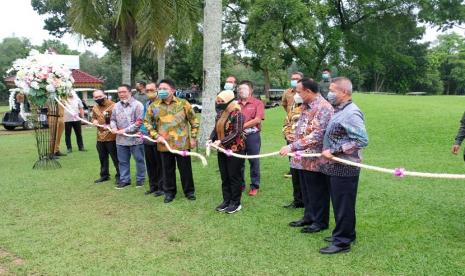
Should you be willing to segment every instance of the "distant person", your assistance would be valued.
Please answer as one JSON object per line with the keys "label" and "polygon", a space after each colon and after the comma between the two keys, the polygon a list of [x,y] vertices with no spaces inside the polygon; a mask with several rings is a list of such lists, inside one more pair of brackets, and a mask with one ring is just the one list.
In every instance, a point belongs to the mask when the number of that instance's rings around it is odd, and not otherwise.
{"label": "distant person", "polygon": [[[67,152],[70,153],[72,152],[71,133],[73,129],[74,131],[79,151],[85,151],[83,142],[81,122],[79,118],[84,118],[84,107],[82,102],[80,98],[73,92],[67,97],[66,102],[66,106],[73,112],[72,114],[65,110],[64,116],[65,128],[65,141],[67,148]],[[78,115],[79,117],[74,116]]]}
{"label": "distant person", "polygon": [[134,134],[138,133],[143,121],[143,105],[131,96],[131,88],[128,84],[123,84],[118,87],[118,96],[120,100],[115,106],[111,115],[110,126],[113,132],[116,136],[117,153],[120,173],[120,181],[116,189],[123,189],[131,184],[130,163],[131,154],[133,156],[136,162],[136,188],[139,188],[143,186],[145,178],[145,172],[144,151],[143,140],[138,137],[128,137],[123,134]]}
{"label": "distant person", "polygon": [[294,72],[291,74],[290,81],[290,88],[289,88],[283,92],[282,99],[282,105],[286,113],[286,116],[290,112],[293,105],[294,100],[294,96],[296,92],[297,83],[304,77],[303,73],[299,72]]}
{"label": "distant person", "polygon": [[230,75],[226,78],[224,86],[224,90],[229,90],[234,92],[235,93],[236,93],[237,79],[235,76],[231,75]]}
{"label": "distant person", "polygon": [[[120,178],[116,142],[116,135],[106,128],[102,127],[97,127],[97,141],[96,146],[99,157],[100,165],[100,178],[94,181],[95,183],[99,183],[107,181],[110,179],[109,166],[109,158],[110,156],[116,171],[115,180],[115,184],[119,185]],[[97,90],[93,92],[93,98],[96,104],[92,107],[92,122],[95,124],[105,125],[109,126],[113,108],[115,107],[115,103],[108,99],[106,97],[102,90]]]}
{"label": "distant person", "polygon": [[[454,155],[457,155],[460,148],[460,146],[465,138],[465,113],[464,113],[460,121],[460,124],[458,132],[455,138],[455,141],[453,145],[451,150]],[[464,153],[464,161],[465,159],[465,151]]]}
{"label": "distant person", "polygon": [[[244,116],[242,115],[240,107],[235,100],[234,93],[230,90],[224,90],[216,97],[216,106],[219,111],[216,117],[215,126],[210,137],[214,144],[232,152],[240,154],[244,154],[245,146],[245,140],[243,134]],[[241,210],[241,188],[242,182],[241,169],[244,163],[244,159],[233,157],[221,152],[217,152],[218,164],[221,176],[223,201],[220,205],[216,207],[217,211],[231,214]]]}
{"label": "distant person", "polygon": [[137,81],[136,84],[135,88],[136,90],[133,95],[134,98],[143,104],[144,104],[149,100],[146,94],[146,82],[142,81]]}
{"label": "distant person", "polygon": [[[331,160],[333,156],[354,162],[361,163],[362,149],[368,145],[368,137],[365,126],[363,113],[352,101],[352,83],[348,78],[342,77],[331,79],[328,96],[328,101],[334,106],[335,112],[326,129],[323,142],[323,148],[322,157],[326,158],[327,163],[322,165],[322,172],[327,175],[329,183],[329,191],[332,203],[335,221],[335,227],[331,236],[324,239],[332,244],[319,250],[321,254],[333,254],[349,251],[356,238],[356,199],[360,172],[360,168],[336,162]],[[319,197],[327,198],[326,194]]]}
{"label": "distant person", "polygon": [[[162,166],[161,155],[157,148],[157,143],[144,139],[144,143],[145,161],[149,182],[149,190],[144,193],[147,195],[153,194],[156,197],[160,196],[164,194],[163,189],[163,175]],[[146,85],[146,94],[149,100],[144,103],[144,119],[150,105],[157,99],[157,94],[156,83],[151,82]],[[143,123],[140,129],[141,133],[145,135],[149,136],[147,129]],[[155,123],[152,127],[156,128]]]}
{"label": "distant person", "polygon": [[[253,96],[253,83],[247,80],[239,82],[238,92],[240,99],[238,102],[245,120],[244,127],[244,132],[246,136],[246,146],[245,153],[249,155],[255,155],[260,153],[261,143],[261,138],[260,134],[261,128],[261,121],[264,120],[264,105],[262,101],[257,99]],[[250,176],[251,182],[250,187],[249,196],[256,196],[260,187],[260,160],[258,159],[249,159],[250,169]],[[245,190],[245,175],[244,177],[245,164],[242,167],[242,186]]]}
{"label": "distant person", "polygon": [[173,201],[177,193],[176,182],[176,163],[180,174],[181,182],[184,194],[188,200],[196,200],[194,181],[192,171],[191,157],[170,153],[164,143],[165,140],[172,149],[183,151],[189,151],[197,146],[197,135],[199,127],[199,123],[191,104],[185,100],[175,97],[175,83],[169,79],[164,79],[159,82],[158,91],[158,98],[148,107],[144,122],[144,124],[150,136],[158,141],[157,147],[161,154],[164,186],[163,188],[165,196],[164,202],[169,203]]}
{"label": "distant person", "polygon": [[321,80],[319,84],[320,88],[320,92],[322,96],[326,99],[327,99],[327,95],[329,91],[329,87],[331,82],[331,73],[330,69],[323,69],[321,77]]}

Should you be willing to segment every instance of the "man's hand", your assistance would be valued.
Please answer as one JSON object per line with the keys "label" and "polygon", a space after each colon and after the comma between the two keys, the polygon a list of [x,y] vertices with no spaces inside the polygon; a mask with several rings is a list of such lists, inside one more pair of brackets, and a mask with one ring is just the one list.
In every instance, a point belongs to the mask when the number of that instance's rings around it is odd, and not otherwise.
{"label": "man's hand", "polygon": [[191,148],[195,148],[197,144],[197,140],[193,138],[191,138],[190,141],[190,146]]}
{"label": "man's hand", "polygon": [[286,135],[286,140],[290,142],[294,142],[295,140],[295,135],[293,134],[290,134]]}
{"label": "man's hand", "polygon": [[455,144],[453,145],[451,150],[452,154],[457,155],[458,152],[460,148],[460,145]]}
{"label": "man's hand", "polygon": [[160,136],[156,139],[157,143],[164,143],[165,141],[165,139],[161,136]]}
{"label": "man's hand", "polygon": [[333,156],[328,148],[327,150],[325,150],[321,153],[324,158],[331,159],[335,156],[334,155]]}
{"label": "man's hand", "polygon": [[98,120],[94,120],[91,122],[95,125],[98,125]]}
{"label": "man's hand", "polygon": [[118,134],[118,129],[117,128],[113,128],[112,130],[111,128],[111,132],[114,134]]}
{"label": "man's hand", "polygon": [[287,154],[291,152],[290,147],[288,146],[284,146],[280,149],[279,154],[282,156],[287,156]]}
{"label": "man's hand", "polygon": [[213,142],[213,146],[214,145],[218,147],[220,146],[221,142],[220,140],[215,140],[217,141]]}
{"label": "man's hand", "polygon": [[119,129],[121,130],[117,130],[116,134],[120,134],[121,135],[125,133],[125,130],[123,129]]}

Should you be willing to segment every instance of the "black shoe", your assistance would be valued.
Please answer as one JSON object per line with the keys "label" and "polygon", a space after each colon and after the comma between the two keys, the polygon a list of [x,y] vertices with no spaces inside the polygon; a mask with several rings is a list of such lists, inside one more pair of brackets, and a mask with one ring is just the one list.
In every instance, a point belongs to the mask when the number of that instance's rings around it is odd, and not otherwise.
{"label": "black shoe", "polygon": [[329,237],[325,237],[323,240],[327,242],[331,242],[331,244],[334,240],[335,239],[331,236],[327,236]]}
{"label": "black shoe", "polygon": [[289,226],[294,227],[302,227],[306,225],[311,225],[311,222],[310,222],[303,220],[297,220],[299,221],[294,221],[289,223]]}
{"label": "black shoe", "polygon": [[59,159],[59,157],[54,154],[50,154],[52,155],[49,155],[49,159],[54,160]]}
{"label": "black shoe", "polygon": [[351,248],[350,245],[345,246],[341,246],[331,245],[320,249],[319,252],[322,254],[335,254],[340,253],[349,252]]}
{"label": "black shoe", "polygon": [[225,210],[226,213],[231,214],[232,214],[241,210],[242,208],[243,207],[239,204],[230,204]]}
{"label": "black shoe", "polygon": [[120,180],[117,176],[115,179],[115,183],[117,186],[120,182]]}
{"label": "black shoe", "polygon": [[70,153],[72,153],[72,149],[70,148],[68,149],[67,150],[68,155]]}
{"label": "black shoe", "polygon": [[170,196],[165,196],[164,203],[169,203],[173,201],[174,199],[174,197]]}
{"label": "black shoe", "polygon": [[143,194],[148,195],[152,194],[156,191],[150,190],[147,191]]}
{"label": "black shoe", "polygon": [[136,184],[136,188],[139,188],[143,187],[144,183],[143,181],[138,181]]}
{"label": "black shoe", "polygon": [[88,151],[84,148],[80,148],[79,151],[85,152]]}
{"label": "black shoe", "polygon": [[64,156],[68,155],[63,153],[59,151],[54,154],[56,156]]}
{"label": "black shoe", "polygon": [[192,201],[196,200],[196,196],[193,194],[188,195],[186,197],[187,199]]}
{"label": "black shoe", "polygon": [[304,208],[304,207],[303,203],[298,203],[294,201],[289,204],[282,207],[292,209],[300,208]]}
{"label": "black shoe", "polygon": [[312,224],[310,225],[305,227],[301,229],[301,232],[304,233],[314,233],[319,232],[323,230],[327,229],[327,226],[326,228],[322,228],[314,224]]}
{"label": "black shoe", "polygon": [[228,207],[229,207],[229,203],[227,202],[223,202],[215,208],[216,211],[221,212],[225,212]]}
{"label": "black shoe", "polygon": [[162,191],[156,191],[153,193],[155,197],[158,197],[164,195],[164,192]]}
{"label": "black shoe", "polygon": [[102,177],[94,181],[94,183],[99,183],[107,181],[111,178],[108,177]]}
{"label": "black shoe", "polygon": [[125,183],[121,182],[114,188],[119,189],[123,189],[131,185],[129,184],[131,183]]}

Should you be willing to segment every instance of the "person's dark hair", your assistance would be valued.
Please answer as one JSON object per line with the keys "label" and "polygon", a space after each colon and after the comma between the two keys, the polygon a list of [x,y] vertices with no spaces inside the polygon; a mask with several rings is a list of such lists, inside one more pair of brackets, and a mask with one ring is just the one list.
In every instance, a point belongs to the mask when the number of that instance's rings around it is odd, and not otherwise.
{"label": "person's dark hair", "polygon": [[308,89],[315,93],[318,93],[319,91],[319,87],[318,83],[311,79],[307,78],[303,78],[303,79],[299,81],[305,89]]}
{"label": "person's dark hair", "polygon": [[237,83],[237,79],[236,76],[232,75],[228,75],[226,78],[226,79],[231,77],[234,78],[235,81],[233,82]]}
{"label": "person's dark hair", "polygon": [[138,81],[136,82],[144,87],[146,86],[146,82],[142,81]]}
{"label": "person's dark hair", "polygon": [[304,78],[304,74],[302,72],[296,71],[294,72],[293,73],[292,71],[291,76],[294,75],[298,75],[302,78]]}
{"label": "person's dark hair", "polygon": [[175,84],[173,80],[169,79],[163,79],[159,81],[158,85],[160,85],[162,83],[168,84],[172,89],[175,89]]}
{"label": "person's dark hair", "polygon": [[242,84],[248,85],[251,90],[253,90],[253,83],[251,81],[247,80],[244,80],[240,82],[239,85],[244,85]]}
{"label": "person's dark hair", "polygon": [[122,83],[124,84],[120,84],[118,87],[118,88],[121,87],[126,87],[130,93],[132,89],[130,85],[126,84]]}
{"label": "person's dark hair", "polygon": [[329,68],[325,68],[321,71],[323,72],[327,71],[327,72],[331,73],[331,70]]}

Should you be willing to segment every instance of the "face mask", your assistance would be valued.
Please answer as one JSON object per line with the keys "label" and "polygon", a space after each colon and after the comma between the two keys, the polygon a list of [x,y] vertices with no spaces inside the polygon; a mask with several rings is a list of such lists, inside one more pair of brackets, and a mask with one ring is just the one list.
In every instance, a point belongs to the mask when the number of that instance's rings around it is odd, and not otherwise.
{"label": "face mask", "polygon": [[104,103],[105,99],[103,98],[99,98],[101,99],[96,99],[95,101],[98,105],[102,106]]}
{"label": "face mask", "polygon": [[324,73],[323,72],[322,77],[324,80],[327,80],[331,77],[330,76],[328,73]]}
{"label": "face mask", "polygon": [[330,91],[329,91],[327,95],[327,99],[328,101],[331,105],[335,106],[337,105],[337,101],[336,94],[334,92]]}
{"label": "face mask", "polygon": [[231,102],[233,102],[234,99],[230,100],[229,102],[225,103],[216,103],[215,107],[216,107],[217,110],[225,110]]}
{"label": "face mask", "polygon": [[232,90],[234,89],[234,85],[232,83],[228,83],[228,82],[224,84],[224,90]]}
{"label": "face mask", "polygon": [[298,81],[296,80],[292,80],[291,79],[290,84],[292,88],[296,88],[297,84]]}
{"label": "face mask", "polygon": [[158,93],[158,98],[162,99],[162,100],[167,98],[169,96],[169,92],[166,90],[159,90]]}
{"label": "face mask", "polygon": [[240,97],[244,99],[248,98],[250,93],[249,94],[249,90],[247,89],[242,89],[240,93]]}
{"label": "face mask", "polygon": [[303,100],[301,96],[297,93],[294,95],[294,101],[296,104],[300,104],[303,103]]}

